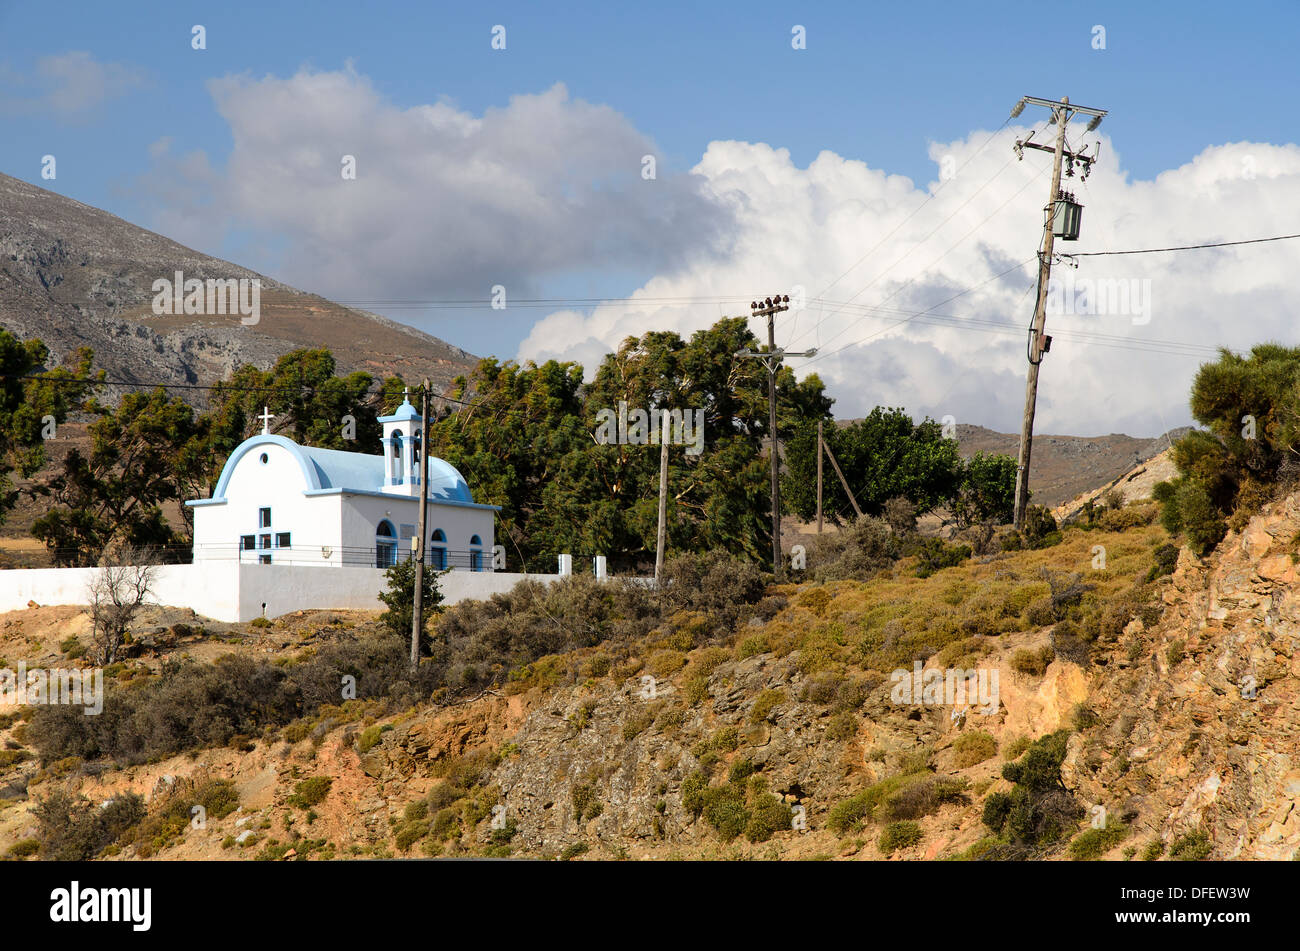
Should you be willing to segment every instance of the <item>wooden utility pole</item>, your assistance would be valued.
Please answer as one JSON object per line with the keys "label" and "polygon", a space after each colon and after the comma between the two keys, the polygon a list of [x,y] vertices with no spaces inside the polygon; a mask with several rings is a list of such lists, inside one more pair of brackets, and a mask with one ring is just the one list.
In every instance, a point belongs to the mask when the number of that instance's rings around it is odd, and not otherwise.
{"label": "wooden utility pole", "polygon": [[421,425],[413,451],[419,454],[417,473],[419,493],[417,537],[415,567],[412,629],[410,651],[410,662],[412,669],[418,668],[420,652],[419,644],[423,626],[423,575],[426,557],[427,533],[428,476],[429,468],[427,460],[428,456],[429,395],[430,383],[426,377],[421,388]]}
{"label": "wooden utility pole", "polygon": [[853,507],[858,518],[863,517],[863,513],[838,463],[828,445],[823,444],[822,448],[831,462],[834,469]]}
{"label": "wooden utility pole", "polygon": [[[1043,233],[1039,253],[1038,293],[1027,346],[1028,372],[1015,488],[1014,523],[1016,530],[1022,528],[1029,495],[1028,484],[1039,369],[1043,357],[1050,348],[1051,338],[1043,333],[1055,235],[1061,226],[1064,240],[1076,240],[1078,224],[1078,206],[1060,191],[1063,158],[1069,161],[1068,175],[1072,176],[1075,162],[1082,163],[1084,180],[1097,156],[1086,156],[1086,148],[1075,153],[1065,148],[1066,128],[1072,116],[1080,112],[1094,117],[1087,130],[1094,130],[1106,112],[1085,107],[1071,106],[1066,96],[1058,103],[1026,96],[1015,107],[1011,117],[1018,116],[1026,104],[1042,105],[1051,109],[1056,127],[1056,143],[1051,147],[1026,140],[1018,140],[1013,149],[1022,160],[1024,147],[1053,152],[1053,168],[1048,202],[1044,209]],[[1063,203],[1073,206],[1074,212],[1062,209],[1058,220],[1058,207]]]}
{"label": "wooden utility pole", "polygon": [[736,357],[761,359],[768,373],[771,503],[773,571],[777,580],[781,581],[785,575],[781,547],[779,472],[780,458],[777,426],[776,385],[777,373],[784,356],[805,357],[815,355],[816,349],[802,352],[787,352],[775,346],[775,314],[789,309],[789,295],[775,295],[762,301],[751,302],[751,315],[755,317],[766,316],[768,329],[768,351],[753,352],[747,348],[738,352]]}
{"label": "wooden utility pole", "polygon": [[666,409],[660,409],[660,474],[655,573],[655,581],[659,582],[664,563],[666,542],[666,518],[669,430],[671,418]]}
{"label": "wooden utility pole", "polygon": [[821,534],[823,527],[823,513],[822,509],[823,497],[823,421],[819,418],[817,436],[817,503],[816,512],[817,534]]}

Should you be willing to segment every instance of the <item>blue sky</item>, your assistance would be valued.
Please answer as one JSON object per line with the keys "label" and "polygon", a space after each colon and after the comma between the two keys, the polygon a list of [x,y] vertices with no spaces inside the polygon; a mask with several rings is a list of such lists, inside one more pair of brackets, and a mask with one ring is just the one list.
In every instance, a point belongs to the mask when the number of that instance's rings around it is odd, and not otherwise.
{"label": "blue sky", "polygon": [[[1103,128],[1116,182],[1129,188],[1196,161],[1207,149],[1238,142],[1284,147],[1294,141],[1300,78],[1293,43],[1300,31],[1300,3],[993,3],[498,4],[474,5],[316,3],[303,5],[166,3],[38,5],[0,2],[0,171],[40,184],[212,253],[335,298],[444,298],[474,292],[449,286],[465,261],[433,284],[420,283],[418,260],[373,286],[328,286],[337,265],[314,272],[306,262],[321,256],[321,234],[300,235],[292,209],[265,216],[238,207],[234,156],[244,179],[276,161],[274,152],[240,151],[239,137],[287,117],[257,104],[272,87],[305,73],[350,77],[369,92],[357,110],[400,113],[443,102],[464,118],[507,108],[515,96],[542,96],[562,83],[567,111],[578,100],[609,109],[628,130],[628,150],[644,139],[658,155],[660,179],[678,188],[679,216],[645,248],[636,243],[641,218],[654,219],[653,201],[627,211],[628,230],[599,231],[589,243],[547,253],[557,227],[572,231],[574,218],[540,225],[532,257],[514,273],[510,243],[521,223],[482,235],[472,260],[502,254],[483,268],[528,297],[628,296],[657,277],[680,278],[686,257],[735,261],[742,252],[728,232],[742,219],[711,217],[688,173],[715,143],[734,141],[788,150],[792,167],[805,170],[822,151],[912,182],[897,204],[907,211],[939,180],[934,148],[963,154],[955,143],[980,143],[1022,94],[1059,98],[1111,110]],[[571,166],[563,141],[552,142],[520,112],[495,141],[528,138],[525,166],[554,162],[536,189],[571,176],[584,205],[618,218],[619,173],[601,158]],[[543,312],[511,313],[486,321],[455,313],[390,309],[389,313],[473,351],[511,357]],[[462,232],[464,210],[439,199],[429,210],[451,207],[439,232]],[[244,92],[222,108],[211,82],[230,77]],[[1242,219],[1231,237],[1273,233],[1274,222]],[[1038,186],[1007,212],[1033,218],[1042,199]],[[891,197],[844,194],[842,201],[887,209]],[[45,153],[58,156],[57,180],[41,181],[40,160]],[[1005,426],[1006,407],[989,402],[982,423]],[[842,248],[851,262],[880,234],[867,227],[858,246]],[[574,120],[603,137],[611,119],[590,116]],[[207,50],[191,50],[191,25],[206,26]],[[939,396],[919,393],[907,402],[937,412]],[[506,26],[506,50],[491,49],[491,29]],[[806,28],[807,49],[791,49],[793,26]],[[205,221],[201,208],[222,202],[223,215]],[[772,272],[753,260],[739,273],[759,275]],[[1094,49],[1095,26],[1105,28],[1105,49]],[[679,231],[688,237],[676,251],[663,250]],[[935,286],[962,283],[962,275],[948,273]],[[1035,245],[1032,223],[1023,243],[1028,257]],[[715,289],[752,294],[749,283]],[[1140,233],[1116,234],[1142,246]],[[353,233],[371,230],[346,218]],[[1061,423],[1083,424],[1062,411]]]}

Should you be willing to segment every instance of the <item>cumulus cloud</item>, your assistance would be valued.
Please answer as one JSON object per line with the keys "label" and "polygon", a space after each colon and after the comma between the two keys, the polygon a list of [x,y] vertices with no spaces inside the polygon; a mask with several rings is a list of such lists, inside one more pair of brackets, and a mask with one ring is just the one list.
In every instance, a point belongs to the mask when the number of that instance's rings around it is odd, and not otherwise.
{"label": "cumulus cloud", "polygon": [[[1037,251],[1051,156],[1030,150],[1017,162],[1010,144],[1028,128],[982,131],[928,148],[936,180],[921,183],[827,151],[800,168],[787,151],[764,143],[712,141],[694,169],[642,179],[642,156],[659,154],[653,143],[614,109],[571,98],[562,84],[474,115],[446,101],[399,108],[351,68],[328,72],[303,70],[290,77],[226,77],[209,83],[217,110],[230,127],[233,148],[224,167],[214,167],[202,152],[174,155],[166,142],[155,143],[148,185],[157,200],[159,231],[206,248],[226,229],[275,254],[259,266],[294,285],[346,300],[429,299],[487,298],[493,285],[505,285],[508,300],[555,295],[603,275],[654,275],[628,291],[630,301],[544,315],[517,348],[517,358],[579,360],[589,371],[627,336],[660,329],[690,334],[725,315],[748,314],[749,299],[779,291],[806,298],[806,307],[779,316],[778,344],[792,350],[820,348],[816,359],[791,361],[797,373],[818,372],[827,383],[840,416],[864,415],[877,403],[1017,432],[1024,392],[1026,327],[1032,314]],[[1056,266],[1056,304],[1047,321],[1054,343],[1043,370],[1036,429],[1041,432],[1154,434],[1189,421],[1186,400],[1191,377],[1219,344],[1241,350],[1261,340],[1294,338],[1287,289],[1300,261],[1300,242],[1158,255],[1080,258],[1078,269]],[[1247,142],[1216,145],[1151,180],[1131,180],[1116,143],[1103,136],[1101,156],[1087,183],[1066,179],[1084,206],[1082,240],[1056,246],[1059,252],[1158,247],[1295,232],[1289,212],[1300,201],[1300,147]],[[340,176],[344,155],[356,158],[356,181]],[[506,318],[531,320],[536,311],[514,307]],[[1071,145],[1095,140],[1072,124]],[[1107,313],[1088,313],[1086,301],[1107,303]],[[504,330],[498,354],[514,349]]]}
{"label": "cumulus cloud", "polygon": [[[210,246],[214,209],[225,212],[224,225],[276,236],[284,249],[276,274],[291,283],[341,299],[486,299],[494,285],[505,286],[508,300],[537,295],[542,281],[557,274],[615,268],[676,271],[688,261],[717,260],[729,252],[728,208],[703,189],[700,176],[669,173],[659,162],[654,181],[642,179],[643,156],[658,154],[655,145],[613,109],[571,98],[561,83],[475,116],[445,101],[401,109],[385,99],[367,78],[349,69],[327,72],[304,70],[291,77],[225,77],[208,83],[217,109],[232,131],[233,149],[217,182],[194,156],[160,164],[149,179],[168,231],[182,241],[206,230]],[[203,196],[178,204],[170,188]],[[355,180],[343,178],[345,155],[355,162]]]}
{"label": "cumulus cloud", "polygon": [[124,64],[99,62],[87,51],[71,51],[63,54],[46,56],[37,60],[34,75],[24,75],[8,67],[4,69],[5,85],[10,91],[0,99],[0,111],[14,115],[44,113],[53,113],[65,119],[82,118],[106,101],[123,95],[146,84],[145,70]]}
{"label": "cumulus cloud", "polygon": [[[634,292],[632,303],[603,306],[586,315],[562,312],[540,321],[519,349],[519,357],[578,359],[591,371],[593,356],[646,329],[674,329],[685,335],[717,319],[716,304],[662,305],[663,298],[739,298],[727,312],[748,314],[748,297],[802,287],[808,307],[778,316],[778,345],[794,350],[820,347],[818,358],[791,362],[799,375],[816,371],[827,383],[840,416],[862,415],[878,404],[903,406],[911,411],[1018,432],[1024,392],[1026,328],[1033,312],[1036,253],[1051,156],[1030,151],[1017,163],[1009,146],[1028,129],[1006,129],[990,140],[987,131],[929,148],[941,178],[924,186],[825,151],[802,169],[784,151],[761,143],[713,142],[694,171],[716,195],[730,196],[739,238],[727,260],[692,261],[675,273],[662,273]],[[1055,339],[1043,368],[1035,429],[1041,432],[1155,434],[1188,421],[1187,391],[1196,368],[1219,344],[1240,350],[1266,339],[1293,340],[1295,319],[1287,284],[1300,262],[1300,241],[1173,254],[1080,258],[1078,270],[1057,264],[1047,330]],[[1103,140],[1101,158],[1085,185],[1076,177],[1062,182],[1085,205],[1081,240],[1056,243],[1057,252],[1163,247],[1296,232],[1285,211],[1300,201],[1300,148],[1252,142],[1215,146],[1151,181],[1130,181],[1112,141]],[[1081,145],[1082,126],[1071,129],[1074,147]]]}

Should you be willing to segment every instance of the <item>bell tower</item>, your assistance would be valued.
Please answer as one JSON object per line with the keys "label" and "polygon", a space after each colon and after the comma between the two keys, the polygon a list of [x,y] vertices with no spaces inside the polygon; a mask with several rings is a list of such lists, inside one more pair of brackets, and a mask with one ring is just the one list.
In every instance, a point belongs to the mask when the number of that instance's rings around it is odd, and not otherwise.
{"label": "bell tower", "polygon": [[420,431],[420,414],[409,401],[409,392],[404,389],[404,399],[391,416],[379,417],[378,422],[382,425],[383,433],[381,441],[384,460],[384,482],[380,489],[386,493],[417,498],[420,488],[420,469],[423,458],[423,435]]}

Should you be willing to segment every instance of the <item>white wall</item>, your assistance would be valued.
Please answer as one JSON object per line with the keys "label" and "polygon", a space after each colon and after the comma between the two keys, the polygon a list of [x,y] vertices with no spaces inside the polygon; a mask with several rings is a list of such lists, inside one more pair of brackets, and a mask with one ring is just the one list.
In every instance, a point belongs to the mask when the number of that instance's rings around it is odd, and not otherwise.
{"label": "white wall", "polygon": [[[197,613],[218,620],[237,620],[239,613],[239,591],[238,566],[235,562],[158,566],[151,587],[150,603],[192,608]],[[40,605],[85,605],[88,601],[88,588],[98,568],[56,568],[0,570],[0,612],[25,609],[31,600]]]}
{"label": "white wall", "polygon": [[[149,603],[194,609],[196,613],[218,621],[246,621],[264,615],[269,619],[301,609],[383,610],[378,594],[385,588],[384,571],[375,568],[272,565],[241,565],[230,561],[158,566]],[[0,612],[25,609],[31,600],[40,605],[86,605],[88,587],[97,569],[91,568],[0,570]],[[483,599],[509,590],[519,581],[527,577],[549,585],[558,575],[493,572],[451,571],[440,580],[445,605],[466,599]]]}
{"label": "white wall", "polygon": [[[268,442],[252,448],[241,457],[231,472],[224,503],[194,506],[194,556],[196,561],[223,560],[256,564],[261,550],[240,553],[238,546],[241,536],[271,534],[272,546],[278,533],[289,532],[294,551],[277,554],[273,546],[269,552],[274,561],[290,561],[306,564],[342,564],[341,498],[337,496],[307,496],[302,493],[311,487],[305,481],[297,456],[284,446]],[[271,508],[271,526],[260,528],[259,511],[263,506]],[[323,545],[331,550],[328,558],[322,551]],[[263,454],[268,458],[266,463],[260,462]]]}

